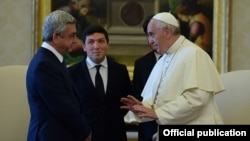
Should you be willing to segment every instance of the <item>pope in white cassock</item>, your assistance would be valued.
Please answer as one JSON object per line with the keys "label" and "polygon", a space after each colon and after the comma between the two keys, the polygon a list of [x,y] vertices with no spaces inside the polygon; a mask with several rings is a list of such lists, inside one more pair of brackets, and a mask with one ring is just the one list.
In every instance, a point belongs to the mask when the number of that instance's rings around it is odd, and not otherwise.
{"label": "pope in white cassock", "polygon": [[186,39],[184,36],[180,35],[180,30],[178,21],[170,12],[163,12],[155,15],[148,24],[148,35],[151,41],[157,46],[158,51],[165,55],[157,62],[150,75],[142,93],[143,100],[140,102],[131,95],[125,98],[121,98],[121,102],[125,105],[121,109],[128,109],[132,111],[138,122],[146,122],[150,120],[156,120],[159,125],[176,124],[223,124],[223,122],[214,99],[214,95],[224,90],[224,87],[221,81],[217,70],[212,60],[208,54],[194,43]]}

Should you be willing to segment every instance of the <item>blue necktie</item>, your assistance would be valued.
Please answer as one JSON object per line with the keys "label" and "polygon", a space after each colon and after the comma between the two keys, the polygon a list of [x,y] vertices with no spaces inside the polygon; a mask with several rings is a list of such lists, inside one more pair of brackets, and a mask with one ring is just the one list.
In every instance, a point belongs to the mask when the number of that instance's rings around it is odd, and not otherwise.
{"label": "blue necktie", "polygon": [[95,82],[95,86],[99,96],[103,97],[105,94],[104,86],[102,78],[99,71],[101,66],[102,65],[96,65],[95,68],[96,66],[96,71]]}

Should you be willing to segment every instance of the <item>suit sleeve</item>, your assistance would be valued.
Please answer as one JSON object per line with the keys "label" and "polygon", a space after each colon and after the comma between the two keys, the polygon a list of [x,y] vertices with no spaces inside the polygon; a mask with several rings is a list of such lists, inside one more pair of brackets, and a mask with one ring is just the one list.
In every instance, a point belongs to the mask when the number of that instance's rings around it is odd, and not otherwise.
{"label": "suit sleeve", "polygon": [[136,61],[134,65],[134,69],[133,76],[132,84],[133,88],[132,86],[133,90],[132,88],[133,92],[133,96],[137,98],[137,99],[141,101],[142,99],[141,93],[143,89],[144,86],[142,80],[139,69],[140,69],[140,67],[138,63],[138,61]]}
{"label": "suit sleeve", "polygon": [[50,118],[52,118],[56,121],[58,121],[61,125],[66,127],[77,139],[83,140],[88,136],[90,132],[90,128],[88,126],[83,114],[81,110],[79,98],[78,100],[76,96],[77,95],[74,91],[68,77],[60,70],[55,66],[52,65],[54,64],[47,64],[40,66],[40,68],[33,74],[37,76],[36,84],[40,92],[39,91],[42,101],[46,108],[42,109],[44,110],[48,110],[48,113],[50,113]]}

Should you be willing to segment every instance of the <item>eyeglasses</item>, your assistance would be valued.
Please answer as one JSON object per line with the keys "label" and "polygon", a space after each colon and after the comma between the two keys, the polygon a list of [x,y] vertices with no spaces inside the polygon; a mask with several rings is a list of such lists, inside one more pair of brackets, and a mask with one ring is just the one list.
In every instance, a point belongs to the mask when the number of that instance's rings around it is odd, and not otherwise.
{"label": "eyeglasses", "polygon": [[59,34],[60,37],[63,38],[73,39],[76,38],[76,33],[73,33],[69,35],[61,35]]}
{"label": "eyeglasses", "polygon": [[66,35],[62,36],[62,38],[66,38],[64,37],[71,39],[76,38],[76,33],[75,33],[68,35],[64,36]]}

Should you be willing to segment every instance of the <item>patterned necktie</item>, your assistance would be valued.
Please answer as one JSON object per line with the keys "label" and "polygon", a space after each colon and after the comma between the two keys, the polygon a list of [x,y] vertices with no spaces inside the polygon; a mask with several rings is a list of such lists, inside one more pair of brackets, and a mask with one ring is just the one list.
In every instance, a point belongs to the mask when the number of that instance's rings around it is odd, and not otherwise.
{"label": "patterned necktie", "polygon": [[99,71],[101,66],[102,65],[96,65],[95,68],[96,66],[96,71],[95,82],[95,86],[97,91],[100,96],[104,96],[105,94],[104,86],[102,78]]}

